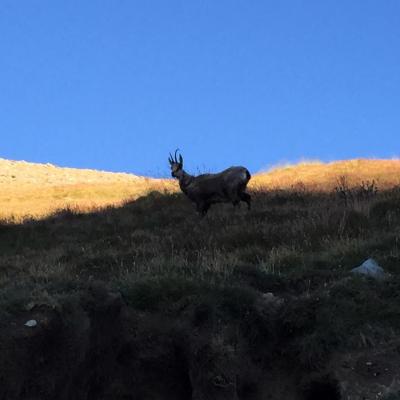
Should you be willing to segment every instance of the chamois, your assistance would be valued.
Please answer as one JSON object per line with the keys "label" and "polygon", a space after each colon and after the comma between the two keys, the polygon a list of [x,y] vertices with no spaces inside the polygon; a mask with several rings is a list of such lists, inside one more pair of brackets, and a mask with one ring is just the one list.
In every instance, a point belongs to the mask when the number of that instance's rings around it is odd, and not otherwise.
{"label": "chamois", "polygon": [[239,205],[240,201],[246,202],[249,210],[251,206],[251,196],[245,192],[247,184],[251,177],[250,173],[245,167],[237,166],[233,166],[219,173],[213,174],[204,174],[196,176],[192,176],[183,170],[183,159],[181,154],[177,160],[177,149],[173,158],[170,152],[169,159],[172,177],[178,179],[180,188],[185,195],[195,204],[197,210],[201,216],[205,215],[212,204],[219,203],[232,203],[234,206]]}

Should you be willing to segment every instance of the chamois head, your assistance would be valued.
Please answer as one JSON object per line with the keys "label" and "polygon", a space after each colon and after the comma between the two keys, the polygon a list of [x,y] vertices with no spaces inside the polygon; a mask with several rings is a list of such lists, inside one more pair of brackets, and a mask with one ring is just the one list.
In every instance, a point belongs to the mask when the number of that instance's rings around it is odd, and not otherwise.
{"label": "chamois head", "polygon": [[181,155],[179,155],[179,160],[178,162],[177,155],[178,149],[174,151],[176,152],[175,153],[173,158],[170,152],[170,154],[169,161],[171,169],[171,173],[172,177],[176,178],[180,179],[178,178],[182,175],[183,165],[183,159]]}

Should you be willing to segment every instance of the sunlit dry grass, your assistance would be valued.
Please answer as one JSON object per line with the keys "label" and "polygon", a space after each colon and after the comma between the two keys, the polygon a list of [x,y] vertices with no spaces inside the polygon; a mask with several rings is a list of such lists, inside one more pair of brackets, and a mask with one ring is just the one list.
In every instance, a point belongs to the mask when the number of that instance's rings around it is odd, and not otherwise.
{"label": "sunlit dry grass", "polygon": [[11,220],[17,222],[29,218],[42,218],[50,215],[59,210],[65,209],[69,209],[81,212],[90,212],[110,206],[118,206],[129,200],[133,200],[154,190],[162,192],[167,192],[176,190],[176,186],[173,181],[153,180],[138,180],[137,182],[117,183],[98,183],[94,184],[90,183],[83,183],[71,185],[64,185],[45,187],[38,185],[2,186],[2,191],[0,194],[0,219]]}
{"label": "sunlit dry grass", "polygon": [[329,191],[336,187],[339,177],[345,177],[350,187],[357,185],[363,182],[370,182],[374,181],[380,189],[388,189],[400,184],[400,160],[353,159],[355,160],[339,161],[329,163],[309,162],[305,162],[294,165],[274,168],[266,172],[262,172],[253,176],[252,183],[252,187],[258,187],[276,189],[289,189],[298,186],[305,186],[308,190]]}
{"label": "sunlit dry grass", "polygon": [[18,161],[0,160],[0,219],[19,222],[25,219],[46,217],[61,209],[68,209],[83,212],[89,212],[109,206],[118,206],[127,201],[135,199],[152,191],[167,192],[177,190],[176,182],[171,180],[147,178],[123,173],[114,173],[92,170],[65,168],[56,167],[50,164],[36,164]]}
{"label": "sunlit dry grass", "polygon": [[[0,159],[0,219],[18,222],[28,218],[42,218],[48,216],[61,209],[70,209],[81,212],[89,212],[111,206],[116,206],[145,195],[152,191],[167,192],[175,192],[179,190],[175,180],[146,178],[128,174],[69,168],[59,168],[49,164],[36,164],[4,160]],[[361,159],[328,163],[304,162],[294,165],[277,167],[265,172],[254,174],[249,186],[250,190],[260,189],[264,190],[279,189],[303,188],[308,190],[328,192],[338,185],[338,181],[344,176],[349,187],[372,181],[381,189],[387,189],[400,184],[400,160],[368,160]]]}

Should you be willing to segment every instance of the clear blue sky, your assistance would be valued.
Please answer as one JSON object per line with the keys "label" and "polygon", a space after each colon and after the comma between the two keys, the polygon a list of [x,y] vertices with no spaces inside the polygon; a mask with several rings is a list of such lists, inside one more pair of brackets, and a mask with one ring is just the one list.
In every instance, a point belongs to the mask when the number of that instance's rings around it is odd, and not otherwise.
{"label": "clear blue sky", "polygon": [[387,158],[399,155],[400,133],[400,0],[289,0],[285,1],[243,0],[145,0],[82,1],[74,0],[2,0],[0,6],[0,157],[69,166],[128,172],[159,176],[168,174],[168,152],[180,147],[189,171],[217,170],[235,164],[244,164],[253,172],[282,161],[295,161],[301,158],[327,160],[361,157]]}

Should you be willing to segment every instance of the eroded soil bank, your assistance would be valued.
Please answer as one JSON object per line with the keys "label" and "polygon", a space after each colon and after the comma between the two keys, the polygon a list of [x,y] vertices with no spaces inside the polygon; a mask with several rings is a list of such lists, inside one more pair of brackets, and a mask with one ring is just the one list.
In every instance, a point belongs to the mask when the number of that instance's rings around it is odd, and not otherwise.
{"label": "eroded soil bank", "polygon": [[[309,367],[298,360],[289,334],[285,334],[280,319],[282,312],[282,302],[266,296],[256,304],[253,312],[249,312],[244,321],[222,320],[205,304],[192,304],[185,302],[162,314],[136,311],[128,306],[120,294],[107,291],[100,287],[93,287],[58,310],[44,305],[36,305],[32,310],[21,313],[1,322],[0,335],[0,399],[15,400],[19,399],[102,400],[156,399],[173,400],[237,399],[246,400],[271,399],[275,400],[348,399],[380,399],[400,389],[400,345],[393,342],[382,345],[367,345],[361,349],[333,354]],[[34,319],[38,326],[26,327],[24,322]]]}

